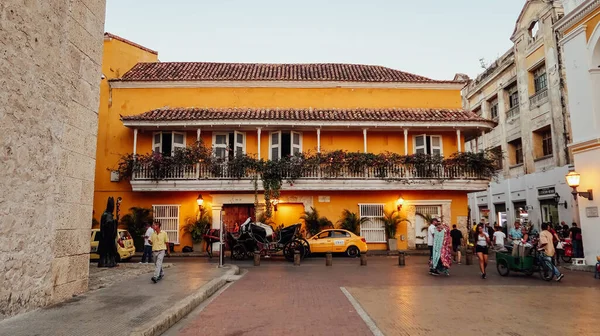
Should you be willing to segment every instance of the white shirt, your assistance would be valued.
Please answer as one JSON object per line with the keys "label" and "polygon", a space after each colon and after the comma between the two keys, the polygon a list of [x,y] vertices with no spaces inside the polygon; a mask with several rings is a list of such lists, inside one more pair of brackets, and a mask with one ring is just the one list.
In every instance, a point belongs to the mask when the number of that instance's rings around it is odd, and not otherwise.
{"label": "white shirt", "polygon": [[486,237],[490,238],[488,233],[484,231],[484,236],[479,235],[479,233],[477,233],[477,245],[479,246],[483,246],[483,247],[487,246],[487,242]]}
{"label": "white shirt", "polygon": [[436,226],[432,224],[431,223],[428,229],[428,237],[427,235],[428,246],[433,246],[434,239],[434,235],[436,228]]}
{"label": "white shirt", "polygon": [[495,245],[504,245],[504,243],[506,236],[503,232],[500,231],[496,231],[493,236],[495,241]]}
{"label": "white shirt", "polygon": [[145,233],[144,236],[148,237],[149,238],[144,238],[144,244],[147,246],[151,246],[151,244],[149,242],[150,237],[153,235],[154,231],[150,226]]}

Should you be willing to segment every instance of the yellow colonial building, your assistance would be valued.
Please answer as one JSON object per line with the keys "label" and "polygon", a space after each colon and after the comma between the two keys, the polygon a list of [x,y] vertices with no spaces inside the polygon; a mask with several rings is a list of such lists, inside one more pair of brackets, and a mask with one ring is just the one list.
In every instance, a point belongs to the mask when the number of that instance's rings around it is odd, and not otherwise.
{"label": "yellow colonial building", "polygon": [[[122,212],[131,207],[152,208],[178,250],[192,244],[190,235],[183,229],[189,219],[197,216],[199,194],[204,201],[202,210],[211,214],[213,227],[231,227],[254,215],[255,206],[272,209],[271,220],[277,225],[299,224],[301,214],[312,207],[335,224],[345,208],[369,220],[361,226],[360,234],[366,238],[370,249],[386,249],[386,237],[381,221],[384,209],[398,210],[402,198],[401,215],[411,220],[400,225],[396,238],[400,249],[412,248],[423,242],[425,222],[416,212],[441,217],[445,222],[466,227],[468,213],[467,193],[486,189],[491,174],[459,154],[464,150],[464,142],[492,129],[496,123],[461,109],[461,88],[466,84],[459,80],[440,81],[380,66],[349,64],[268,64],[159,62],[156,52],[114,35],[106,33],[100,107],[94,207],[96,215],[103,212],[107,197],[122,197]],[[272,187],[273,177],[267,178],[264,166],[276,169],[281,187]],[[264,170],[233,165],[260,161]],[[197,156],[206,147],[211,157]],[[123,169],[124,157],[130,160],[129,169]],[[270,193],[265,204],[265,186]]]}

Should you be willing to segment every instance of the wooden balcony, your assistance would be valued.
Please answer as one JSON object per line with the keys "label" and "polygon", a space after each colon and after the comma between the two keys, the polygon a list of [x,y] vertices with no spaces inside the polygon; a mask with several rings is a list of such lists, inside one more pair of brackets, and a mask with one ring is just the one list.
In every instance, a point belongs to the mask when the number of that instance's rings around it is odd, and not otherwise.
{"label": "wooden balcony", "polygon": [[[321,164],[295,172],[282,170],[280,173],[284,181],[282,190],[459,190],[470,191],[485,190],[490,179],[472,169],[468,169],[460,166],[440,164],[417,165],[409,164],[392,164],[386,167],[369,167],[359,170],[353,170],[345,165],[335,170],[326,164]],[[168,169],[156,168],[149,165],[140,165],[134,172],[130,182],[134,191],[254,191],[254,179],[258,180],[258,188],[262,190],[261,178],[258,173],[250,170],[244,171],[232,171],[226,164],[209,166],[201,164],[170,167]]]}

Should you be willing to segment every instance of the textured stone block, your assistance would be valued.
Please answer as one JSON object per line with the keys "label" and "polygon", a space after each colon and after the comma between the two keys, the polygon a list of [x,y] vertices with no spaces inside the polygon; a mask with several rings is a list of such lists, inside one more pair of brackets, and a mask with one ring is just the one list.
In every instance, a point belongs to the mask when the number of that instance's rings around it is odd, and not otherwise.
{"label": "textured stone block", "polygon": [[84,293],[88,288],[88,278],[80,280],[71,282],[61,285],[54,287],[50,303],[57,303],[68,299],[78,294]]}
{"label": "textured stone block", "polygon": [[89,9],[83,1],[79,0],[70,0],[70,13],[71,19],[75,22],[79,23],[90,35],[94,36],[98,36],[103,34],[103,22],[104,18],[98,16]]}
{"label": "textured stone block", "polygon": [[85,150],[84,146],[84,142],[87,135],[82,129],[77,128],[70,125],[65,125],[63,134],[62,135],[62,148],[77,153],[84,154]]}
{"label": "textured stone block", "polygon": [[77,204],[81,201],[82,180],[69,177],[65,176],[60,176],[57,180],[57,184],[58,190],[56,202],[59,203],[73,203]]}
{"label": "textured stone block", "polygon": [[57,230],[55,234],[55,240],[54,257],[57,258],[68,256],[72,256],[89,253],[90,249],[90,229],[78,229],[76,230]]}
{"label": "textured stone block", "polygon": [[65,123],[82,130],[88,135],[96,135],[98,130],[98,114],[97,109],[91,109],[82,105],[74,100],[69,100],[67,108],[68,112],[64,119]]}
{"label": "textured stone block", "polygon": [[61,208],[59,212],[58,210],[56,215],[55,228],[58,230],[77,229],[91,229],[92,207],[91,205],[72,204],[68,207]]}
{"label": "textured stone block", "polygon": [[80,204],[90,205],[90,207],[93,203],[94,189],[94,181],[92,180],[90,181],[82,181],[82,187]]}
{"label": "textured stone block", "polygon": [[95,165],[95,160],[88,156],[77,153],[71,152],[67,154],[67,160],[66,169],[64,172],[67,176],[79,179],[86,180],[93,178],[89,173],[90,171],[94,171]]}
{"label": "textured stone block", "polygon": [[84,254],[82,255],[70,256],[59,258],[55,258],[52,263],[53,285],[56,286],[62,285],[70,282],[83,280],[88,278],[89,272],[89,254]]}

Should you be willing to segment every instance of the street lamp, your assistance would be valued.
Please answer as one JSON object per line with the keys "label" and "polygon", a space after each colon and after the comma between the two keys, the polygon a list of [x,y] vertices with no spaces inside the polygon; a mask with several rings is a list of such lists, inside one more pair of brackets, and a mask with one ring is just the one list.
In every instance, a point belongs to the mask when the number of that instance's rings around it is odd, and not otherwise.
{"label": "street lamp", "polygon": [[589,200],[593,200],[593,194],[592,189],[588,189],[587,192],[578,192],[577,189],[580,183],[580,174],[576,173],[575,171],[571,171],[565,176],[568,184],[573,190],[571,193],[572,193],[575,200],[576,200],[578,195]]}
{"label": "street lamp", "polygon": [[396,202],[396,204],[398,212],[400,212],[403,204],[404,202],[404,200],[400,195]]}
{"label": "street lamp", "polygon": [[560,202],[560,195],[557,193],[555,193],[554,198],[555,203],[558,205],[564,205],[565,209],[569,208],[568,207],[566,199],[564,202]]}

